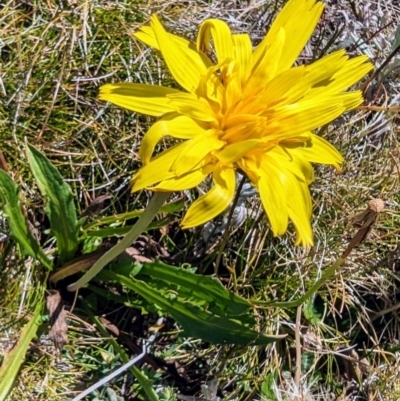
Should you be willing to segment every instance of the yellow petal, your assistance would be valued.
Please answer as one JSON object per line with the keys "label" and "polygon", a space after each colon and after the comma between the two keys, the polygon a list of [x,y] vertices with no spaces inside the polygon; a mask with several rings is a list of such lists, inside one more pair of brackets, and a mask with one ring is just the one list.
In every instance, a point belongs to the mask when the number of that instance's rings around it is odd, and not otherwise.
{"label": "yellow petal", "polygon": [[[219,66],[214,66],[208,57],[202,52],[198,50],[198,53],[205,66],[207,66],[207,73],[205,77],[201,76],[199,86],[196,91],[197,94],[221,105],[223,98],[224,88],[218,77],[215,73],[219,68]],[[148,45],[160,50],[155,33],[152,27],[146,26],[142,26],[139,31],[133,35]],[[175,35],[167,33],[168,37],[179,47],[181,48],[183,52],[193,48],[193,44],[185,39]]]}
{"label": "yellow petal", "polygon": [[[259,185],[261,185],[263,180],[267,182],[278,178],[280,185],[278,185],[276,179],[273,183],[276,187],[276,194],[270,194],[274,188],[271,182],[268,195],[272,200],[271,203],[275,205],[275,209],[274,213],[278,213],[278,217],[274,216],[272,210],[268,211],[272,207],[267,203],[269,202],[267,197],[262,201],[272,225],[273,228],[276,224],[276,230],[283,230],[285,220],[287,215],[293,223],[298,234],[298,238],[296,244],[301,243],[307,246],[312,244],[312,232],[310,223],[311,211],[311,199],[306,181],[300,179],[290,171],[294,167],[290,165],[299,161],[287,159],[286,165],[276,164],[276,158],[271,156],[271,154],[267,154],[263,158],[260,165],[261,169],[261,173]],[[277,203],[279,198],[279,206],[281,210],[277,211]],[[268,184],[264,183],[263,191]],[[302,165],[297,167],[302,170]],[[263,195],[267,195],[266,191]]]}
{"label": "yellow petal", "polygon": [[368,56],[360,56],[354,58],[347,61],[343,67],[343,68],[333,75],[333,78],[335,82],[335,85],[329,85],[328,88],[332,86],[332,90],[341,91],[346,89],[358,81],[374,68],[373,64],[368,61]]}
{"label": "yellow petal", "polygon": [[240,166],[251,179],[253,183],[259,190],[262,203],[271,225],[274,235],[282,235],[287,229],[289,217],[292,221],[298,234],[297,243],[301,243],[306,246],[312,245],[312,232],[309,220],[311,215],[311,199],[307,185],[309,180],[298,178],[312,175],[310,164],[298,158],[292,158],[288,155],[285,161],[281,156],[282,150],[276,151],[275,150],[267,153],[260,158],[247,158],[241,161]]}
{"label": "yellow petal", "polygon": [[234,169],[223,167],[214,169],[213,179],[214,185],[209,192],[197,199],[189,208],[182,222],[182,228],[191,228],[205,223],[222,213],[229,206],[233,199],[236,187],[236,175]]}
{"label": "yellow petal", "polygon": [[[295,76],[291,77],[291,71],[296,69],[291,69],[280,75],[267,86],[271,85],[274,81],[278,84],[280,80],[284,86],[284,77],[287,77],[286,86],[292,83],[292,89],[287,90],[285,102],[295,101],[301,97],[303,100],[312,99],[317,97],[326,98],[332,95],[338,94],[356,82],[369,71],[373,67],[371,63],[366,62],[366,57],[362,56],[349,60],[344,50],[340,50],[329,55],[307,66],[302,66],[306,71],[305,77],[296,80]],[[262,99],[271,104],[268,98],[270,91],[266,87]]]}
{"label": "yellow petal", "polygon": [[[294,205],[289,207],[289,217],[292,221],[297,234],[295,245],[301,245],[305,247],[311,247],[314,243],[313,238],[313,234],[310,221],[310,215],[306,214],[304,209],[300,208],[299,205]],[[302,193],[303,199],[305,198],[310,199],[310,194],[307,186],[303,183],[299,182],[298,184]]]}
{"label": "yellow petal", "polygon": [[299,147],[294,149],[290,149],[289,154],[297,154],[311,162],[316,163],[334,165],[339,171],[340,167],[340,164],[343,163],[343,159],[342,155],[338,152],[336,148],[324,139],[314,134],[311,134],[311,146]]}
{"label": "yellow petal", "polygon": [[305,247],[313,247],[313,234],[310,222],[308,217],[297,207],[294,211],[289,207],[289,219],[293,222],[297,235],[295,245],[301,245]]}
{"label": "yellow petal", "polygon": [[224,148],[214,154],[214,155],[221,163],[226,164],[230,164],[235,162],[242,157],[255,148],[259,145],[261,141],[257,139],[250,140],[242,141],[225,146]]}
{"label": "yellow petal", "polygon": [[238,102],[238,99],[241,99],[242,93],[239,71],[239,66],[232,63],[230,64],[236,68],[232,71],[226,72],[227,74],[225,78],[226,83],[225,98],[225,115],[229,115],[232,109],[235,108]]}
{"label": "yellow petal", "polygon": [[311,64],[304,66],[307,73],[305,78],[295,84],[298,90],[303,90],[306,97],[309,90],[313,90],[326,89],[326,87],[333,83],[332,76],[343,68],[348,60],[348,56],[344,50],[340,50],[327,55]]}
{"label": "yellow petal", "polygon": [[221,148],[224,146],[224,142],[218,139],[213,133],[215,131],[211,131],[203,136],[198,136],[194,139],[186,142],[185,152],[180,154],[175,161],[171,168],[177,176],[179,176],[202,165],[206,164],[206,157],[213,151]]}
{"label": "yellow petal", "polygon": [[[308,185],[303,186],[306,188],[314,181],[314,170],[309,160],[301,154],[297,155],[294,155],[289,151],[290,158],[293,160],[294,164],[297,164],[298,168],[303,173],[301,177],[295,173],[296,177],[298,181],[303,182]],[[309,209],[309,214],[311,217],[311,198],[309,198],[310,201],[307,206]],[[309,194],[308,189],[306,194]]]}
{"label": "yellow petal", "polygon": [[100,87],[99,99],[107,101],[119,106],[136,112],[154,116],[160,116],[174,110],[166,96],[172,94],[176,94],[181,93],[177,90],[170,88],[159,86],[131,83],[120,83],[116,84],[107,84]]}
{"label": "yellow petal", "polygon": [[171,170],[171,166],[179,155],[183,152],[185,152],[187,141],[185,142],[174,146],[165,151],[150,161],[150,163],[141,168],[133,177],[131,182],[133,183],[132,192],[133,192],[152,186],[162,181],[175,177],[175,173]]}
{"label": "yellow petal", "polygon": [[240,82],[243,85],[248,78],[250,73],[251,65],[252,47],[251,40],[248,34],[233,34],[232,37],[234,53],[234,57],[239,66]]}
{"label": "yellow petal", "polygon": [[[149,46],[150,46],[158,50],[160,50],[159,44],[156,37],[154,29],[150,26],[142,26],[139,31],[138,31],[132,35]],[[175,42],[176,45],[185,48],[193,47],[193,45],[187,40],[179,36],[169,33],[167,33],[171,41]],[[211,66],[212,64],[210,60],[209,60],[205,54],[201,54],[201,58],[206,65]]]}
{"label": "yellow petal", "polygon": [[[319,69],[314,68],[310,69],[313,65],[305,67],[311,72],[309,80],[310,79],[314,80],[314,88],[305,96],[315,96],[319,93],[323,93],[326,95],[333,93],[339,93],[346,89],[357,82],[369,72],[373,67],[372,63],[367,62],[368,58],[365,56],[356,57],[349,60],[347,56],[343,56],[341,62],[333,63],[313,63],[319,65]],[[318,81],[315,79],[319,74]]]}
{"label": "yellow petal", "polygon": [[340,95],[342,99],[344,107],[345,107],[346,111],[348,111],[352,110],[362,104],[364,100],[361,91],[352,91],[354,92],[349,92],[343,93]]}
{"label": "yellow petal", "polygon": [[292,103],[303,97],[307,89],[310,89],[311,85],[309,83],[306,87],[300,84],[306,75],[306,70],[305,66],[301,66],[292,68],[280,74],[268,82],[260,96],[260,100],[258,101],[265,103],[265,108],[270,107],[284,101],[287,104]]}
{"label": "yellow petal", "polygon": [[205,133],[205,128],[187,116],[179,115],[175,113],[171,113],[162,117],[162,119],[153,124],[147,132],[144,137],[139,151],[139,155],[143,163],[147,164],[148,163],[156,145],[164,136],[171,136],[180,139],[191,139],[197,136]]}
{"label": "yellow petal", "polygon": [[245,172],[246,175],[254,186],[257,187],[258,185],[259,178],[260,174],[259,175],[260,163],[260,157],[255,155],[249,155],[237,161],[238,168]]}
{"label": "yellow petal", "polygon": [[204,135],[208,128],[208,124],[203,123],[199,121],[196,121],[191,118],[184,115],[178,115],[170,119],[164,117],[162,121],[163,121],[164,127],[169,136],[179,139],[190,139],[194,138],[199,135]]}
{"label": "yellow petal", "polygon": [[251,94],[260,92],[270,80],[277,75],[278,65],[286,38],[284,29],[280,29],[274,41],[267,47],[263,47],[263,52],[258,59],[255,52],[252,56],[252,66],[250,75],[245,87],[245,96],[250,96]]}
{"label": "yellow petal", "polygon": [[213,110],[210,105],[206,100],[195,95],[190,93],[179,93],[177,94],[173,94],[168,97],[170,106],[174,108],[174,110],[191,118],[197,120],[209,122],[217,120]]}
{"label": "yellow petal", "polygon": [[286,232],[288,224],[288,213],[286,192],[281,182],[280,176],[284,173],[279,170],[272,162],[268,166],[268,172],[261,168],[256,170],[259,177],[257,185],[262,203],[264,209],[271,225],[272,230],[275,236],[284,234]]}
{"label": "yellow petal", "polygon": [[139,156],[141,160],[144,164],[148,164],[153,153],[154,149],[158,142],[162,139],[164,135],[166,135],[163,124],[163,121],[159,121],[154,123],[146,133],[143,138],[139,151]]}
{"label": "yellow petal", "polygon": [[163,57],[171,73],[177,82],[185,89],[189,92],[195,93],[199,86],[200,80],[202,76],[206,76],[209,65],[204,62],[204,58],[197,52],[195,46],[189,42],[187,42],[187,47],[180,46],[176,41],[172,40],[170,35],[163,28],[156,15],[151,16],[151,26],[153,29]]}
{"label": "yellow petal", "polygon": [[[346,64],[350,62],[342,50],[326,57],[327,62],[318,61],[310,66],[301,66],[290,69],[280,74],[269,82],[266,86],[263,92],[259,95],[260,101],[270,108],[298,102],[311,101],[318,102],[317,98],[323,99],[327,99],[331,96],[335,96],[331,101],[338,100],[337,94],[343,96],[340,101],[347,111],[363,102],[360,93],[352,92],[344,94],[342,90],[346,89],[349,84],[354,82],[367,71],[371,66],[367,63],[360,63],[360,60],[355,64],[359,66],[362,74],[355,73],[354,71],[346,69]],[[338,75],[342,69],[348,73]],[[318,68],[313,67],[317,64]],[[363,56],[361,60],[365,60]]]}
{"label": "yellow petal", "polygon": [[218,76],[214,73],[218,72],[219,66],[213,66],[208,69],[207,76],[202,78],[198,89],[196,93],[198,96],[206,99],[213,105],[213,109],[218,113],[220,111],[223,104],[225,89]]}
{"label": "yellow petal", "polygon": [[[287,148],[284,142],[276,146],[265,155],[262,157],[264,161],[264,167],[267,171],[267,160],[274,164],[280,171],[287,171],[296,176],[299,180],[308,184],[313,181],[314,175],[312,167],[309,161],[299,152],[294,152],[292,147]],[[304,141],[301,143],[304,144]]]}
{"label": "yellow petal", "polygon": [[155,187],[152,187],[152,190],[161,191],[181,191],[190,189],[195,187],[199,185],[213,170],[213,166],[208,165],[203,167],[196,170],[190,172],[179,177],[168,180],[163,181]]}
{"label": "yellow petal", "polygon": [[252,135],[252,131],[259,127],[263,126],[261,120],[264,121],[265,119],[256,115],[250,114],[238,114],[231,117],[225,122],[224,127],[224,132],[221,138],[222,139],[230,143],[237,142],[244,140],[250,137],[254,138],[254,135]]}
{"label": "yellow petal", "polygon": [[325,99],[316,98],[277,108],[270,118],[270,123],[278,122],[278,126],[274,135],[268,134],[271,138],[277,138],[292,137],[305,132],[313,130],[330,122],[342,114],[346,109],[343,104],[339,94]]}
{"label": "yellow petal", "polygon": [[278,54],[276,73],[282,72],[291,67],[310,37],[322,13],[324,6],[322,2],[317,2],[314,0],[289,0],[274,21],[268,33],[262,42],[258,45],[253,54],[253,66],[260,64],[260,59],[264,57],[274,57],[274,53],[266,49],[271,48],[277,40],[280,40],[282,28],[285,32],[285,37],[282,52]]}
{"label": "yellow petal", "polygon": [[197,39],[197,49],[200,50],[210,51],[210,42],[211,36],[213,39],[214,47],[216,52],[218,63],[222,63],[227,60],[233,59],[234,55],[233,47],[232,42],[232,35],[229,27],[224,21],[215,19],[208,19],[201,24],[198,34]]}
{"label": "yellow petal", "polygon": [[158,50],[160,50],[159,47],[158,42],[153,29],[149,26],[142,26],[138,31],[133,34],[134,38],[135,37],[145,44]]}
{"label": "yellow petal", "polygon": [[301,244],[304,246],[313,246],[313,236],[310,221],[312,210],[312,206],[311,199],[307,183],[301,180],[289,173],[284,176],[286,180],[285,184],[288,202],[288,211],[290,220],[293,222],[297,234],[296,245]]}

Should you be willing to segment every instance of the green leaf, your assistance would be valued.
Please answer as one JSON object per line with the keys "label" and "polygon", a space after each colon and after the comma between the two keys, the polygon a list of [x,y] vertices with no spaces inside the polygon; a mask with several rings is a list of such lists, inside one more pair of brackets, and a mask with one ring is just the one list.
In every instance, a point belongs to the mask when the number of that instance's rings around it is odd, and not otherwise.
{"label": "green leaf", "polygon": [[309,300],[305,302],[304,311],[304,317],[312,324],[317,324],[321,322],[321,316],[317,311],[315,306],[314,305],[313,300]]}
{"label": "green leaf", "polygon": [[141,268],[137,278],[145,281],[149,280],[145,276],[151,278],[152,280],[156,278],[163,281],[169,286],[174,286],[179,292],[180,297],[188,299],[192,298],[207,301],[210,311],[214,311],[214,306],[223,314],[239,315],[248,312],[252,305],[241,297],[228,290],[216,279],[209,276],[199,275],[185,269],[165,264],[160,261],[151,263],[144,263]]}
{"label": "green leaf", "polygon": [[[189,270],[168,265],[160,261],[156,261],[151,263],[135,264],[133,260],[129,259],[124,259],[112,265],[112,269],[114,273],[128,277],[133,276],[140,280],[144,281],[156,291],[161,292],[165,294],[172,291],[177,294],[181,298],[192,303],[206,305],[208,310],[219,315],[240,315],[248,312],[251,307],[250,303],[241,297],[229,291],[216,279],[209,276],[199,275]],[[109,275],[107,270],[103,270],[96,279],[103,280],[112,280],[113,274]]]}
{"label": "green leaf", "polygon": [[199,338],[210,343],[223,344],[254,345],[264,345],[279,340],[283,336],[266,336],[251,329],[237,321],[226,317],[221,317],[213,314],[196,306],[183,302],[178,297],[172,300],[164,297],[144,282],[119,275],[116,275],[116,279],[126,287],[135,291],[149,302],[155,303],[173,317],[182,327],[186,336],[190,337]]}
{"label": "green leaf", "polygon": [[274,390],[273,390],[275,383],[279,380],[279,376],[276,371],[274,371],[267,374],[261,386],[261,393],[263,397],[269,400],[276,400],[276,396]]}
{"label": "green leaf", "polygon": [[8,395],[12,388],[29,346],[32,339],[36,336],[37,330],[41,322],[40,319],[43,306],[43,300],[37,303],[32,317],[22,330],[18,342],[10,352],[6,356],[0,369],[0,401],[5,401],[8,399]]}
{"label": "green leaf", "polygon": [[30,256],[38,260],[49,269],[52,269],[52,262],[46,255],[38,242],[31,233],[26,220],[22,212],[19,197],[19,188],[8,174],[4,171],[0,169],[0,196],[4,204],[4,211],[8,219],[12,238],[19,244],[24,252]]}
{"label": "green leaf", "polygon": [[45,211],[50,221],[51,233],[56,237],[59,257],[62,264],[72,258],[78,246],[78,239],[79,225],[71,188],[63,179],[58,171],[46,157],[35,148],[28,144],[27,149],[28,160],[33,174],[43,195],[47,198],[47,203],[45,207]]}
{"label": "green leaf", "polygon": [[82,252],[85,254],[89,254],[96,251],[100,247],[102,243],[102,239],[98,237],[88,237],[83,241]]}

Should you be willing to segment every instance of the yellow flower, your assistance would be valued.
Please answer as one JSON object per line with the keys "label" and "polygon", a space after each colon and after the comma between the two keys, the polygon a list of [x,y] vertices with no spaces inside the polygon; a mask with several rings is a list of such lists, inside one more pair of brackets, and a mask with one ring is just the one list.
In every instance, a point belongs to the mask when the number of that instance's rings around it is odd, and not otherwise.
{"label": "yellow flower", "polygon": [[[310,221],[312,208],[308,185],[313,181],[313,170],[310,162],[333,165],[338,168],[343,159],[335,147],[311,132],[361,104],[363,100],[360,91],[344,92],[373,68],[364,56],[349,59],[343,51],[337,51],[309,65],[292,66],[310,37],[323,10],[323,4],[315,0],[289,0],[276,19],[264,40],[253,50],[249,34],[232,34],[226,22],[215,19],[206,20],[201,24],[196,44],[166,31],[154,14],[151,18],[150,26],[143,26],[135,35],[139,40],[160,51],[171,73],[183,90],[133,83],[108,84],[101,87],[99,98],[125,108],[159,118],[145,135],[140,150],[140,157],[145,165],[133,178],[133,192],[146,188],[156,191],[178,191],[194,188],[211,175],[213,187],[190,206],[182,222],[184,228],[201,225],[223,212],[232,202],[236,188],[236,170],[243,171],[257,189],[275,236],[286,232],[290,219],[297,231],[297,244],[309,246],[313,243]],[[175,145],[151,159],[156,144],[166,135],[179,140]]]}

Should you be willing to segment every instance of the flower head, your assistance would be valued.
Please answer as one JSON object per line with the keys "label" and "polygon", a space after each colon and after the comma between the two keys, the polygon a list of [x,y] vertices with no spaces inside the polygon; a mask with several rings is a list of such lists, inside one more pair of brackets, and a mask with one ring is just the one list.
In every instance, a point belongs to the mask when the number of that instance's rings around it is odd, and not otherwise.
{"label": "flower head", "polygon": [[[339,152],[329,143],[312,132],[362,103],[361,91],[344,92],[373,68],[364,56],[349,59],[343,51],[337,51],[309,65],[292,66],[310,37],[323,10],[323,4],[315,0],[289,0],[276,19],[263,41],[253,50],[249,34],[232,34],[226,22],[215,19],[205,20],[200,27],[196,44],[166,31],[155,15],[151,17],[150,26],[143,26],[135,35],[139,40],[160,51],[171,73],[183,90],[133,83],[108,84],[101,87],[100,98],[125,108],[159,118],[145,135],[139,152],[144,165],[133,178],[133,191],[147,188],[157,191],[178,191],[193,188],[212,175],[213,187],[190,206],[182,222],[184,228],[201,225],[223,212],[232,202],[236,187],[236,169],[244,172],[259,192],[262,203],[275,235],[284,234],[291,219],[297,233],[297,242],[307,246],[312,245],[312,232],[310,221],[312,206],[308,187],[314,178],[311,163],[329,164],[339,168],[342,158]],[[178,139],[178,143],[151,159],[156,145],[165,135]]]}

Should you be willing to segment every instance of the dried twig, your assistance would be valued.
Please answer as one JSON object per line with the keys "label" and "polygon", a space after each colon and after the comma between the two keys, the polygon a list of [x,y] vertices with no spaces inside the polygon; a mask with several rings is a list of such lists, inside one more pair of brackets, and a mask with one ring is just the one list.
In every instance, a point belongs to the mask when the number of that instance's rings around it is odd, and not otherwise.
{"label": "dried twig", "polygon": [[296,350],[296,362],[295,379],[295,383],[300,394],[302,393],[301,388],[301,366],[302,352],[300,335],[301,327],[301,321],[302,305],[301,305],[297,307],[296,322],[295,334]]}

